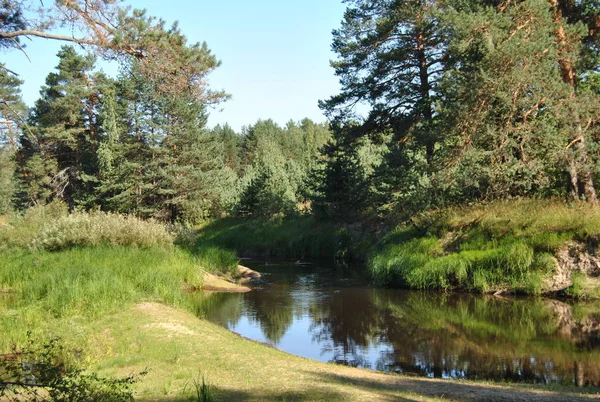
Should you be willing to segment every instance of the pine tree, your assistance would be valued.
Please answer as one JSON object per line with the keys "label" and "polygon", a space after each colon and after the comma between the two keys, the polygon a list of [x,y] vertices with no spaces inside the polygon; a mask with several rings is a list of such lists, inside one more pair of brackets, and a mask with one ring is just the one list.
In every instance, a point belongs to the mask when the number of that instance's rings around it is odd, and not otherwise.
{"label": "pine tree", "polygon": [[[452,48],[455,66],[446,76],[444,84],[448,101],[444,112],[451,134],[448,138],[448,163],[437,178],[438,182],[452,197],[467,198],[501,198],[523,195],[548,195],[561,191],[562,175],[573,175],[573,130],[582,126],[576,122],[584,118],[594,121],[598,115],[597,101],[574,97],[572,85],[564,80],[564,68],[557,68],[566,55],[564,45],[556,40],[557,23],[553,12],[544,0],[527,0],[521,2],[505,4],[498,8],[485,7],[475,11],[457,13]],[[568,25],[568,37],[575,41],[584,34],[580,25]],[[579,172],[575,172],[576,179],[581,173],[581,169],[589,164],[585,157],[579,159]],[[578,60],[577,53],[569,53],[569,60]],[[582,144],[586,136],[581,131],[578,140]],[[590,125],[588,135],[594,130]]]}
{"label": "pine tree", "polygon": [[0,98],[2,101],[0,104],[0,215],[5,213],[13,208],[14,198],[17,187],[15,180],[15,170],[16,168],[14,159],[17,149],[17,145],[18,127],[21,125],[25,115],[25,106],[21,100],[20,93],[20,86],[23,82],[3,69],[0,64]]}
{"label": "pine tree", "polygon": [[362,214],[368,209],[369,191],[367,170],[361,163],[357,150],[357,141],[352,131],[357,129],[356,125],[348,124],[344,126],[332,125],[333,138],[323,148],[322,152],[324,159],[321,165],[313,172],[318,177],[315,181],[317,185],[313,201],[313,210],[316,214],[336,221],[351,222],[361,218]]}
{"label": "pine tree", "polygon": [[94,57],[78,55],[72,47],[64,47],[58,52],[59,62],[56,73],[50,73],[41,92],[41,97],[32,109],[29,121],[29,129],[22,133],[20,150],[18,156],[22,179],[26,184],[28,202],[34,204],[43,204],[55,198],[63,200],[72,208],[78,205],[86,205],[96,183],[97,164],[96,151],[98,144],[98,130],[97,117],[99,97],[93,73]]}
{"label": "pine tree", "polygon": [[330,117],[344,120],[355,119],[352,109],[356,104],[363,103],[369,106],[369,114],[359,132],[380,132],[391,128],[400,142],[412,136],[423,147],[429,165],[433,162],[438,133],[435,127],[436,122],[434,105],[438,95],[438,82],[443,73],[447,36],[440,15],[438,2],[397,0],[383,1],[351,0],[340,29],[333,32],[334,39],[332,47],[340,59],[331,63],[342,84],[342,92],[319,105]]}

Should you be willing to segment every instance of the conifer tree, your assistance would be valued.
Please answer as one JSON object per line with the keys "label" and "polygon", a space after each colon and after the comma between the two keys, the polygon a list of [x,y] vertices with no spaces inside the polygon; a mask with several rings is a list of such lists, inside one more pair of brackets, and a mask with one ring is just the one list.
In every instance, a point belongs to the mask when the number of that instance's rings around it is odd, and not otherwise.
{"label": "conifer tree", "polygon": [[0,106],[0,215],[5,213],[13,208],[14,198],[17,187],[15,180],[15,156],[17,149],[17,141],[19,128],[25,116],[25,106],[21,100],[20,89],[21,81],[0,67],[0,99],[2,99]]}
{"label": "conifer tree", "polygon": [[426,159],[430,165],[433,161],[438,134],[435,128],[435,111],[434,104],[438,95],[438,83],[443,71],[447,37],[439,15],[438,2],[394,0],[384,1],[351,0],[345,13],[341,28],[333,32],[334,39],[332,47],[340,59],[331,63],[342,85],[341,93],[320,104],[321,108],[332,118],[355,119],[352,109],[355,105],[363,103],[369,106],[368,116],[358,132],[380,132],[391,128],[399,141],[405,141],[411,136],[424,148]]}
{"label": "conifer tree", "polygon": [[[595,199],[591,178],[592,160],[598,157],[579,147],[592,140],[594,128],[591,123],[584,131],[581,120],[596,121],[599,115],[598,102],[591,93],[576,95],[573,84],[565,79],[565,70],[559,61],[570,65],[580,59],[575,44],[585,33],[581,25],[557,25],[555,13],[544,0],[527,0],[519,2],[503,4],[498,8],[486,7],[456,14],[452,47],[455,67],[446,75],[444,85],[448,94],[445,112],[452,136],[448,137],[449,143],[447,164],[437,179],[440,185],[461,198],[501,198],[523,195],[546,195],[564,191],[561,184],[566,176],[570,176],[571,192],[584,194],[593,203]],[[556,39],[557,29],[566,29],[563,33],[573,42],[569,46]],[[573,131],[580,133],[573,139]]]}
{"label": "conifer tree", "polygon": [[366,210],[369,197],[369,191],[367,171],[360,161],[357,150],[358,141],[352,131],[357,129],[356,125],[350,123],[344,126],[332,125],[333,138],[322,148],[323,162],[313,173],[317,176],[315,193],[313,197],[313,210],[316,214],[336,221],[349,222],[359,219]]}
{"label": "conifer tree", "polygon": [[98,131],[97,112],[99,97],[95,78],[92,72],[94,65],[94,57],[78,55],[72,47],[65,46],[58,53],[59,61],[57,71],[49,74],[41,91],[41,97],[32,109],[28,129],[23,131],[21,139],[21,147],[18,155],[21,177],[27,187],[27,202],[33,204],[43,204],[56,198],[64,201],[71,207],[89,204],[88,195],[92,193],[96,182],[97,165],[96,150],[98,146]]}

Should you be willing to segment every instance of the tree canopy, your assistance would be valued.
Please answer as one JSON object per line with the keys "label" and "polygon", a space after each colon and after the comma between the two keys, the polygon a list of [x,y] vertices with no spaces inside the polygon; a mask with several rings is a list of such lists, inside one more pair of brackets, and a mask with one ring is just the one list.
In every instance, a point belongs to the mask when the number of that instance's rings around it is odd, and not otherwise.
{"label": "tree canopy", "polygon": [[[164,21],[148,15],[145,10],[130,9],[113,0],[56,0],[49,4],[36,0],[4,0],[0,5],[0,46],[7,50],[17,48],[26,53],[26,49],[21,43],[20,39],[26,37],[34,37],[75,43],[83,46],[105,59],[128,63],[129,57],[137,60],[139,72],[143,74],[151,85],[155,86],[160,92],[174,96],[185,93],[202,103],[208,104],[217,103],[228,98],[224,92],[209,90],[206,76],[220,64],[205,43],[188,44],[186,38],[180,31],[177,24],[167,28]],[[59,29],[68,27],[72,35],[63,35]]]}

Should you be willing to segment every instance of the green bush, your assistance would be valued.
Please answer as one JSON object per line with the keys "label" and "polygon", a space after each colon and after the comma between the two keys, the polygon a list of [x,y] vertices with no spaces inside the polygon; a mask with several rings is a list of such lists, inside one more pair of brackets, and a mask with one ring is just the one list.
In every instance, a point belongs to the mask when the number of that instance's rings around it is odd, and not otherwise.
{"label": "green bush", "polygon": [[12,353],[0,357],[0,399],[17,402],[25,400],[35,402],[130,402],[134,401],[132,387],[139,377],[132,376],[118,379],[100,377],[94,373],[87,373],[80,368],[74,366],[64,359],[69,354],[58,340],[52,339],[38,346],[31,339],[24,348],[13,347]]}
{"label": "green bush", "polygon": [[133,246],[143,248],[148,248],[158,246],[172,246],[175,237],[168,232],[165,226],[155,221],[144,221],[138,218],[131,216],[100,212],[91,213],[73,213],[48,222],[42,225],[39,231],[30,242],[29,247],[34,250],[43,249],[54,251],[80,246],[95,246],[105,244],[115,246]]}

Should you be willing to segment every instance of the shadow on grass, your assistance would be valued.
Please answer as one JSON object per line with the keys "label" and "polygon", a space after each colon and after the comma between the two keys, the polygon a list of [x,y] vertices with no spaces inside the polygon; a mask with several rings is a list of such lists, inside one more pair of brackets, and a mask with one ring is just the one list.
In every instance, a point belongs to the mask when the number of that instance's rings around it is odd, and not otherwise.
{"label": "shadow on grass", "polygon": [[[258,390],[256,392],[248,391],[219,389],[215,387],[213,391],[214,401],[218,402],[231,401],[247,401],[251,400],[278,401],[283,401],[287,402],[296,401],[327,400],[335,401],[344,399],[343,395],[334,392],[330,393],[315,393],[291,392],[287,391],[269,393]],[[201,401],[193,396],[175,396],[173,397],[147,397],[135,398],[135,402],[172,402]]]}
{"label": "shadow on grass", "polygon": [[[316,383],[314,387],[305,391],[295,391],[265,392],[264,390],[246,391],[226,389],[221,389],[217,387],[213,387],[213,394],[215,402],[228,401],[247,401],[251,400],[266,401],[283,401],[287,402],[306,401],[328,401],[359,400],[350,398],[347,394],[337,392],[320,387],[321,384]],[[167,396],[163,397],[145,397],[135,398],[135,402],[174,402],[197,401],[200,400],[192,396]],[[413,399],[400,397],[393,395],[382,395],[376,400],[387,402],[414,402],[422,399]]]}
{"label": "shadow on grass", "polygon": [[552,388],[546,389],[541,388],[537,389],[527,388],[523,385],[508,385],[500,384],[494,385],[479,383],[460,382],[449,380],[441,380],[412,378],[398,375],[387,381],[379,381],[366,378],[352,377],[331,373],[319,373],[315,381],[352,385],[375,393],[385,391],[403,391],[425,397],[433,397],[454,400],[499,401],[572,402],[600,400],[600,395],[584,395],[575,390],[558,391]]}

